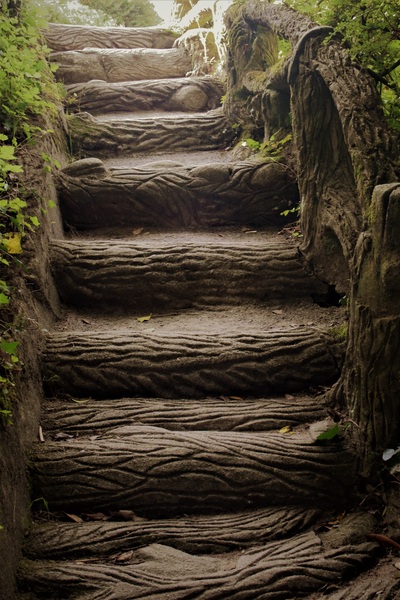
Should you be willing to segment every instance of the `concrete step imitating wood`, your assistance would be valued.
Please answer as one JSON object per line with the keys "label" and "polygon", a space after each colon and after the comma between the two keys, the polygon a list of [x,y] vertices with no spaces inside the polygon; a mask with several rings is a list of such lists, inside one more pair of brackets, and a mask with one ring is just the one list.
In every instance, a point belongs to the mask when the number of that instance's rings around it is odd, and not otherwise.
{"label": "concrete step imitating wood", "polygon": [[[199,315],[195,313],[182,320],[180,326],[173,318],[163,325],[164,317],[160,315],[142,328],[134,317],[117,326],[116,322],[106,324],[105,329],[96,331],[96,323],[86,326],[86,330],[55,333],[48,336],[42,359],[45,382],[50,392],[105,399],[138,396],[162,398],[201,398],[208,395],[238,395],[259,396],[277,393],[290,393],[306,389],[310,386],[329,385],[338,378],[343,350],[343,341],[323,330],[308,326],[270,326],[264,332],[261,324],[246,322],[246,308],[243,308],[242,320],[234,313],[226,315],[217,312],[206,315],[199,328]],[[263,319],[262,311],[256,310],[253,317]]]}
{"label": "concrete step imitating wood", "polygon": [[176,432],[149,426],[125,426],[97,436],[95,440],[84,438],[42,443],[32,457],[32,474],[34,497],[45,497],[52,511],[62,510],[69,513],[130,509],[140,516],[163,517],[186,514],[230,512],[270,506],[291,506],[341,508],[348,502],[354,486],[354,458],[336,441],[327,445],[316,444],[308,431],[297,431],[293,434],[262,432],[226,432],[194,431]]}
{"label": "concrete step imitating wood", "polygon": [[189,240],[187,234],[176,234],[173,242],[164,241],[162,234],[145,236],[135,240],[86,240],[76,239],[51,242],[51,264],[54,277],[61,298],[67,305],[92,307],[97,310],[126,307],[138,310],[158,310],[219,305],[223,301],[226,305],[237,304],[239,299],[262,301],[280,298],[311,298],[315,294],[323,294],[328,288],[305,272],[296,247],[282,243],[268,244],[266,236],[231,236],[228,240],[216,234],[209,234],[209,244],[204,243],[205,236],[193,233]]}
{"label": "concrete step imitating wood", "polygon": [[73,400],[61,402],[53,399],[45,403],[42,421],[45,438],[60,433],[75,436],[108,431],[116,427],[121,427],[142,424],[166,428],[170,430],[259,431],[279,430],[283,427],[309,423],[326,418],[326,410],[322,399],[302,396],[274,399],[254,399],[248,400],[237,397],[233,399],[226,397],[212,399],[206,398],[199,400],[186,399],[170,400],[165,399],[131,398],[110,401],[88,400],[84,403],[78,403]]}
{"label": "concrete step imitating wood", "polygon": [[235,132],[228,124],[221,109],[217,109],[203,113],[189,113],[177,116],[172,113],[159,115],[153,117],[135,118],[135,113],[129,113],[127,117],[102,115],[95,117],[88,113],[81,113],[67,116],[70,137],[73,150],[83,156],[102,157],[124,155],[129,155],[135,152],[169,151],[186,149],[215,150],[228,146],[235,136]]}
{"label": "concrete step imitating wood", "polygon": [[119,111],[128,112],[150,110],[175,111],[186,111],[190,112],[211,110],[219,107],[221,103],[221,98],[225,92],[223,83],[214,77],[186,77],[182,78],[136,81],[116,83],[109,83],[102,81],[92,81],[67,86],[68,104],[70,110],[89,112],[93,114]]}
{"label": "concrete step imitating wood", "polygon": [[323,517],[323,512],[320,508],[307,509],[296,507],[277,508],[273,507],[239,513],[206,516],[202,515],[187,516],[176,519],[146,519],[132,516],[133,522],[123,522],[47,523],[35,525],[25,545],[25,555],[31,559],[52,560],[67,560],[79,558],[103,558],[110,557],[134,550],[153,543],[164,544],[194,554],[230,552],[257,545],[276,539],[281,539],[308,529]]}
{"label": "concrete step imitating wood", "polygon": [[55,52],[50,55],[50,60],[57,65],[56,78],[66,85],[87,82],[93,80],[99,80],[111,83],[115,82],[173,78],[178,77],[185,77],[192,68],[190,57],[182,48],[160,49],[139,48],[131,49],[99,48],[87,48],[83,50],[74,51]]}
{"label": "concrete step imitating wood", "polygon": [[[296,206],[298,199],[298,188],[292,172],[284,166],[276,163],[240,162],[235,164],[219,162],[188,166],[175,161],[164,160],[151,162],[139,167],[109,168],[99,159],[89,158],[74,162],[59,173],[58,190],[62,215],[67,226],[79,229],[93,229],[112,226],[153,227],[165,229],[178,228],[200,228],[229,225],[263,226],[267,224],[285,224],[285,218],[281,214],[285,209]],[[139,146],[141,130],[144,136],[143,144],[151,146],[157,143],[157,120],[150,122],[154,130],[145,134],[146,127],[138,124]],[[167,121],[160,128],[160,144],[179,133],[174,131],[173,119],[169,125]],[[218,129],[217,121],[206,116],[204,126]],[[212,161],[212,153],[205,153],[208,160]],[[108,141],[105,137],[101,143],[106,147]],[[183,121],[182,130],[187,126]],[[197,132],[201,135],[201,126]],[[178,138],[172,144],[180,142]],[[213,142],[204,140],[207,144]],[[110,136],[109,143],[113,143]]]}
{"label": "concrete step imitating wood", "polygon": [[351,543],[345,541],[340,545],[332,548],[312,531],[290,539],[271,542],[245,551],[209,556],[192,555],[161,544],[153,544],[136,551],[125,557],[125,564],[105,562],[41,561],[24,561],[20,576],[20,587],[38,595],[33,597],[56,597],[60,586],[67,595],[77,600],[145,599],[150,600],[189,600],[195,598],[199,600],[241,600],[245,599],[276,600],[298,596],[300,589],[303,596],[350,579],[368,566],[376,553],[376,547],[359,539]]}
{"label": "concrete step imitating wood", "polygon": [[47,46],[55,51],[82,50],[86,48],[172,48],[172,47],[178,35],[169,30],[159,27],[102,27],[66,24],[50,23],[43,31]]}

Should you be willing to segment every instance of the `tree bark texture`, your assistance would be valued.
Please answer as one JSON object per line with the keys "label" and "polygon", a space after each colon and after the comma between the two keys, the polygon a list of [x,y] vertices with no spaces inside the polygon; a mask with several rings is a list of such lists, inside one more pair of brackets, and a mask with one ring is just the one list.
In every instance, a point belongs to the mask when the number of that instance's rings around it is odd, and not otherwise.
{"label": "tree bark texture", "polygon": [[125,48],[129,49],[136,48],[171,48],[173,45],[177,36],[170,31],[160,28],[140,28],[118,27],[101,27],[74,25],[68,24],[50,23],[43,33],[48,47],[55,51],[80,50],[87,48]]}
{"label": "tree bark texture", "polygon": [[94,117],[88,113],[79,113],[79,115],[70,115],[67,119],[71,144],[73,149],[82,156],[100,157],[128,155],[150,152],[156,148],[158,152],[189,151],[194,149],[201,150],[217,150],[225,148],[231,143],[235,136],[234,131],[224,117],[220,108],[206,113],[188,114],[184,116],[172,115],[136,118],[130,115],[126,118],[122,116],[111,116]]}
{"label": "tree bark texture", "polygon": [[[355,270],[350,308],[352,317],[349,330],[349,349],[343,374],[336,392],[337,396],[344,395],[349,401],[350,415],[361,427],[355,433],[365,454],[365,464],[371,465],[374,451],[380,456],[385,448],[396,448],[399,442],[400,420],[400,318],[399,309],[400,287],[400,242],[398,233],[400,229],[400,183],[375,187],[369,215],[369,229],[360,235],[355,253]],[[365,449],[366,439],[369,445]]]}
{"label": "tree bark texture", "polygon": [[[86,159],[76,162],[60,172],[58,187],[62,216],[67,224],[78,229],[93,229],[112,226],[155,227],[173,228],[188,227],[207,227],[221,225],[252,225],[283,224],[285,219],[279,213],[298,202],[298,192],[294,174],[284,166],[277,163],[262,163],[242,162],[233,164],[217,163],[188,167],[176,162],[151,163],[136,169],[131,168],[110,170],[98,159]],[[164,133],[165,145],[177,134],[173,121],[166,131],[155,127],[154,138]],[[210,136],[214,124],[203,133]]]}
{"label": "tree bark texture", "polygon": [[194,515],[178,518],[152,520],[133,516],[134,521],[126,523],[116,522],[58,523],[38,525],[34,527],[25,549],[26,555],[30,558],[45,560],[70,560],[82,557],[103,558],[134,550],[153,543],[164,544],[191,554],[233,552],[250,546],[261,545],[275,539],[285,538],[303,531],[314,524],[323,514],[319,508],[286,507],[280,508],[274,507],[224,515]]}
{"label": "tree bark texture", "polygon": [[150,49],[146,48],[124,49],[87,48],[79,51],[58,52],[51,54],[50,58],[58,67],[56,74],[57,79],[66,84],[74,84],[86,82],[92,80],[100,80],[108,82],[113,82],[184,77],[191,69],[191,60],[185,51],[179,48],[163,49]]}
{"label": "tree bark texture", "polygon": [[144,516],[171,516],[179,514],[244,510],[255,507],[287,505],[339,507],[345,505],[353,488],[354,466],[352,455],[335,443],[326,446],[315,444],[307,432],[290,435],[277,433],[213,432],[176,432],[148,426],[131,426],[108,432],[94,440],[82,438],[70,441],[50,442],[36,451],[33,472],[35,497],[45,497],[53,510],[90,512],[95,507],[99,511],[126,509]]}
{"label": "tree bark texture", "polygon": [[292,399],[254,399],[206,398],[199,400],[184,399],[170,400],[143,398],[130,398],[118,400],[90,401],[81,405],[77,404],[72,412],[70,404],[53,400],[45,405],[46,431],[50,435],[58,429],[69,434],[83,435],[92,432],[103,432],[117,427],[141,424],[162,427],[171,430],[205,430],[232,431],[255,431],[278,430],[287,425],[291,426],[323,420],[326,415],[326,408],[322,399],[298,396]]}
{"label": "tree bark texture", "polygon": [[169,398],[189,397],[200,398],[210,394],[217,395],[245,394],[254,396],[277,392],[291,392],[303,390],[310,385],[327,385],[334,382],[339,373],[339,363],[341,359],[341,344],[331,336],[310,327],[289,328],[285,330],[260,332],[255,329],[246,333],[214,333],[210,322],[211,333],[200,331],[167,331],[161,327],[150,333],[142,333],[127,329],[104,333],[100,331],[61,333],[48,336],[43,361],[46,381],[52,382],[52,388],[65,393],[84,397],[111,398],[139,395],[150,397]]}
{"label": "tree bark texture", "polygon": [[[356,436],[364,448],[363,453],[396,445],[400,442],[399,363],[400,342],[398,332],[400,318],[398,286],[399,253],[394,240],[399,227],[396,190],[382,194],[380,185],[395,181],[398,176],[396,165],[398,146],[383,120],[380,99],[373,81],[367,72],[351,60],[337,38],[326,40],[330,29],[320,27],[284,6],[251,0],[244,5],[240,16],[244,27],[263,25],[292,42],[293,50],[288,73],[291,101],[293,136],[297,155],[299,188],[302,203],[301,222],[303,238],[300,248],[307,261],[321,278],[349,296],[349,340],[345,365],[334,397],[346,403],[352,416],[360,428]],[[372,201],[373,189],[378,195]]]}
{"label": "tree bark texture", "polygon": [[120,111],[126,112],[152,110],[193,112],[211,110],[219,108],[224,91],[224,86],[219,80],[209,77],[183,78],[114,83],[109,83],[102,81],[95,81],[67,86],[69,108],[78,112],[89,112],[93,114]]}
{"label": "tree bark texture", "polygon": [[[314,293],[324,293],[324,286],[314,278],[307,275],[301,264],[296,248],[282,244],[267,245],[261,242],[223,243],[222,238],[217,238],[213,243],[206,245],[197,245],[195,240],[178,245],[174,242],[150,245],[147,239],[143,242],[117,241],[111,244],[107,241],[54,241],[51,246],[52,268],[58,291],[63,301],[70,305],[91,307],[96,310],[129,307],[139,310],[161,311],[167,309],[215,306],[224,298],[226,304],[237,304],[240,299],[249,301],[292,297],[311,298]],[[206,274],[202,269],[204,262],[208,267]]]}
{"label": "tree bark texture", "polygon": [[[313,531],[287,540],[271,542],[258,549],[211,557],[191,555],[156,544],[134,552],[129,563],[124,566],[73,562],[45,563],[25,561],[21,573],[21,579],[27,590],[42,594],[54,593],[56,597],[61,585],[64,592],[77,600],[130,600],[134,599],[159,600],[241,600],[245,598],[256,598],[260,600],[277,600],[291,597],[301,591],[305,594],[310,594],[330,585],[353,576],[369,562],[374,551],[374,545],[370,543],[352,543],[335,548],[325,548],[320,538]],[[158,572],[156,565],[160,562],[163,566],[163,571]]]}

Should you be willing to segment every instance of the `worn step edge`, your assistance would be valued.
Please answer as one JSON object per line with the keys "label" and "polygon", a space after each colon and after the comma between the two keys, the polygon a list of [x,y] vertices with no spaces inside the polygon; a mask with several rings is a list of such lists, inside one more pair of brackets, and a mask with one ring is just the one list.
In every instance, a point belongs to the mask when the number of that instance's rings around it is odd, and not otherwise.
{"label": "worn step edge", "polygon": [[301,423],[309,423],[323,419],[327,415],[322,395],[320,398],[305,397],[249,400],[224,398],[214,399],[208,398],[197,401],[190,399],[169,400],[157,399],[135,398],[107,401],[98,401],[90,399],[83,403],[50,400],[44,404],[42,423],[45,436],[57,433],[82,435],[88,432],[101,432],[126,425],[145,424],[175,430],[255,431],[277,430],[285,426],[295,426]]}
{"label": "worn step edge", "polygon": [[40,444],[36,449],[32,464],[34,497],[45,497],[52,510],[91,512],[95,510],[130,509],[142,516],[161,516],[208,512],[213,513],[282,505],[341,507],[347,502],[354,485],[354,458],[337,442],[326,445],[316,444],[308,432],[290,435],[281,433],[207,432],[173,432],[161,428],[146,426],[126,426],[114,429],[110,434],[97,435],[95,441],[89,438]]}
{"label": "worn step edge", "polygon": [[47,46],[56,51],[80,50],[88,47],[97,48],[133,48],[137,47],[158,48],[171,48],[178,35],[167,29],[159,27],[152,27],[148,28],[144,27],[102,27],[78,25],[54,23],[50,23],[43,31]]}
{"label": "worn step edge", "polygon": [[235,132],[229,125],[223,115],[222,110],[218,109],[205,113],[189,113],[183,117],[169,116],[135,119],[133,112],[129,119],[113,117],[107,118],[104,114],[102,119],[93,117],[90,113],[84,113],[74,114],[67,117],[69,132],[73,150],[84,156],[102,157],[124,155],[128,155],[134,152],[168,151],[189,149],[214,150],[228,146],[235,136]]}
{"label": "worn step edge", "polygon": [[356,543],[344,545],[334,549],[326,548],[318,536],[310,532],[285,541],[271,542],[262,547],[255,548],[244,552],[210,556],[191,555],[159,544],[154,544],[132,553],[131,564],[120,566],[104,563],[54,562],[46,561],[40,562],[24,561],[20,574],[21,587],[41,594],[55,588],[61,588],[78,600],[96,600],[100,597],[104,600],[115,598],[145,598],[151,600],[179,600],[193,598],[201,600],[212,600],[254,598],[265,600],[279,600],[299,593],[306,594],[318,591],[329,584],[337,584],[353,577],[373,561],[377,547],[370,543]]}
{"label": "worn step edge", "polygon": [[[162,398],[203,397],[209,395],[259,395],[297,392],[310,386],[329,385],[338,377],[344,344],[334,337],[309,326],[276,331],[237,333],[206,333],[175,330],[166,334],[162,328],[146,333],[124,331],[59,333],[48,336],[42,358],[44,377],[49,392],[59,392],[86,397],[103,398],[119,398],[133,395]],[[207,327],[213,327],[210,320]]]}
{"label": "worn step edge", "polygon": [[183,77],[185,78],[163,79],[110,83],[102,81],[92,81],[67,86],[68,105],[71,110],[94,113],[101,113],[122,111],[127,112],[152,110],[173,111],[202,111],[216,109],[221,105],[221,98],[225,92],[223,83],[218,79],[211,77]]}
{"label": "worn step edge", "polygon": [[73,84],[86,82],[90,80],[101,80],[107,82],[115,82],[183,77],[192,69],[190,57],[182,48],[160,49],[138,48],[131,49],[101,48],[87,48],[82,50],[55,52],[50,55],[50,60],[57,65],[56,78],[66,84]]}
{"label": "worn step edge", "polygon": [[183,517],[179,519],[149,520],[134,517],[133,522],[125,523],[121,522],[49,523],[34,525],[25,546],[25,556],[38,559],[66,560],[82,557],[107,557],[155,543],[161,543],[193,554],[227,552],[261,544],[271,540],[284,538],[307,529],[321,519],[324,513],[319,509],[304,509],[296,507],[270,508],[226,515]]}
{"label": "worn step edge", "polygon": [[183,308],[218,305],[222,302],[237,304],[238,298],[264,300],[274,298],[303,297],[326,293],[327,287],[306,273],[295,246],[244,243],[238,239],[236,244],[222,244],[216,235],[215,243],[196,247],[193,243],[152,246],[133,242],[80,240],[66,241],[53,241],[51,245],[51,267],[60,296],[65,303],[75,306],[92,306],[97,309],[124,306],[139,309],[162,310],[166,308]]}
{"label": "worn step edge", "polygon": [[[274,223],[283,225],[285,218],[279,213],[298,202],[298,188],[292,173],[282,164],[245,162],[229,163],[218,160],[212,162],[212,153],[206,152],[207,164],[198,164],[198,155],[195,163],[184,164],[180,155],[179,160],[171,161],[159,156],[149,163],[139,167],[109,168],[98,158],[89,158],[76,161],[61,171],[58,178],[57,186],[63,218],[67,225],[81,229],[93,229],[112,226],[157,227],[164,229],[240,225],[262,225]],[[145,136],[146,129],[142,124],[138,131],[139,139],[143,132],[143,143],[151,149],[157,144],[157,128],[155,123],[150,137]],[[169,127],[160,133],[162,146],[165,137],[167,147],[169,135],[174,137],[172,144],[179,143],[179,127],[176,133],[173,128]],[[104,123],[108,133],[99,144],[114,144],[110,127]],[[129,153],[133,146],[128,145]]]}

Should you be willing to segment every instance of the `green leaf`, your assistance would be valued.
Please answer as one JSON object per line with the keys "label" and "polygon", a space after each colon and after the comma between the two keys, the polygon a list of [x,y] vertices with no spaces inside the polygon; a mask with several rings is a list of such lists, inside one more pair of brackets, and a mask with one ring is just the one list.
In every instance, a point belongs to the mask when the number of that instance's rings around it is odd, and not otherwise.
{"label": "green leaf", "polygon": [[10,301],[8,297],[4,293],[0,292],[0,306],[9,304]]}
{"label": "green leaf", "polygon": [[15,160],[16,157],[14,155],[15,149],[13,146],[7,145],[2,145],[4,146],[0,146],[0,159],[7,160]]}
{"label": "green leaf", "polygon": [[342,433],[342,429],[338,423],[335,423],[333,426],[326,431],[320,434],[317,438],[317,440],[330,440],[338,436]]}
{"label": "green leaf", "polygon": [[49,208],[54,208],[56,207],[56,203],[52,200],[51,199],[48,203]]}
{"label": "green leaf", "polygon": [[36,226],[39,226],[40,224],[40,222],[36,216],[29,216],[29,218],[32,224]]}
{"label": "green leaf", "polygon": [[16,341],[8,342],[6,340],[2,340],[0,344],[0,348],[7,353],[14,356],[16,355],[16,352],[19,345],[19,342]]}
{"label": "green leaf", "polygon": [[0,141],[6,141],[8,140],[8,136],[4,135],[5,134],[0,134]]}

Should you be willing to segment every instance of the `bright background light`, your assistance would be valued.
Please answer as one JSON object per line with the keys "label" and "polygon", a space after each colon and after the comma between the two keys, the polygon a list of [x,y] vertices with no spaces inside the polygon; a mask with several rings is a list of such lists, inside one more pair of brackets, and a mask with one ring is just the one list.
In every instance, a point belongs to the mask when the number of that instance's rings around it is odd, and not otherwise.
{"label": "bright background light", "polygon": [[172,20],[172,12],[174,1],[172,0],[151,0],[152,5],[153,4],[156,11],[160,16],[163,20],[165,25],[169,25]]}

